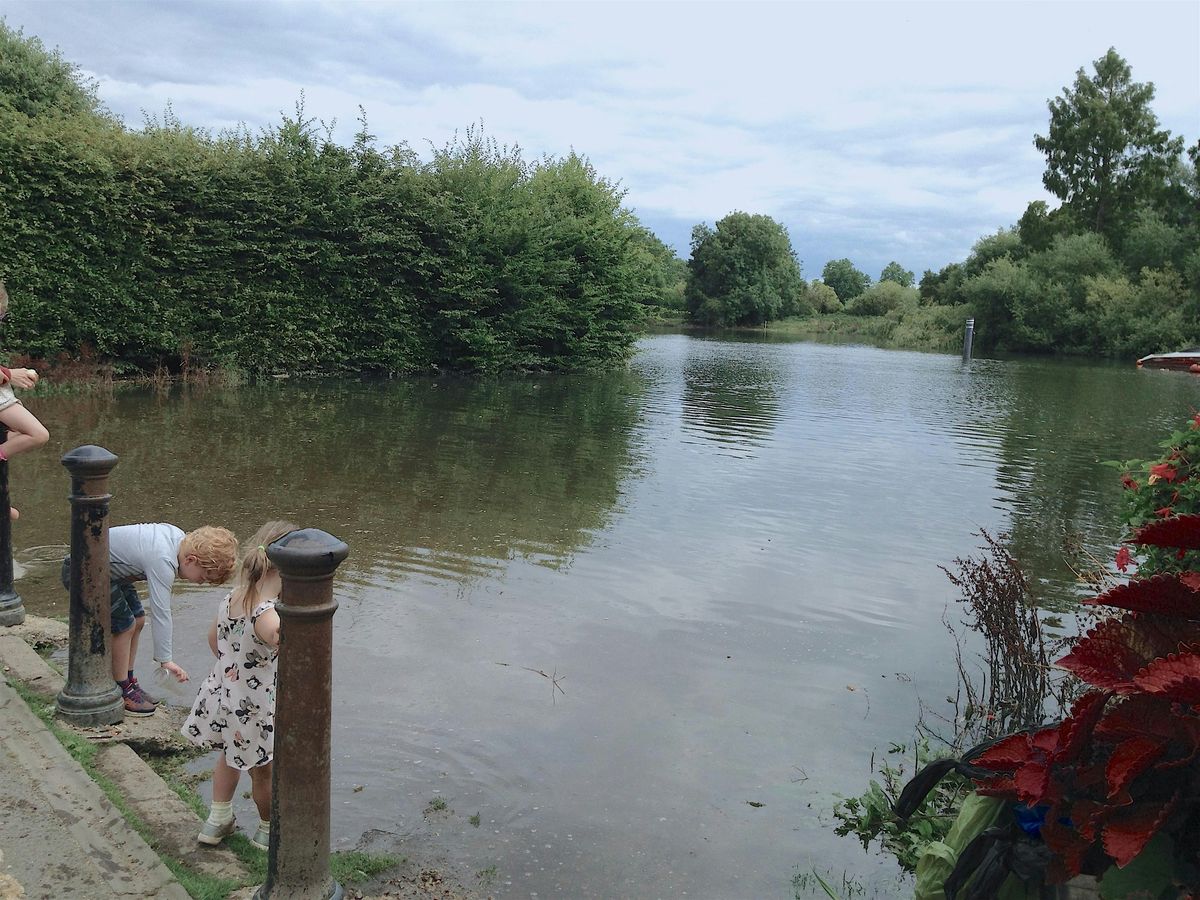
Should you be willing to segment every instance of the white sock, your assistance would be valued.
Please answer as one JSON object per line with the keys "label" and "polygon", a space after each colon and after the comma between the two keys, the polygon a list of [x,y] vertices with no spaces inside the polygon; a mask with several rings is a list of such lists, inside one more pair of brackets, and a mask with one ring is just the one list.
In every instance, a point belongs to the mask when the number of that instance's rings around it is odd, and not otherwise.
{"label": "white sock", "polygon": [[267,820],[263,820],[260,818],[259,824],[259,828],[269,833],[270,829],[270,822]]}
{"label": "white sock", "polygon": [[233,820],[232,801],[225,802],[213,801],[211,805],[208,818],[208,822],[215,825],[223,825]]}

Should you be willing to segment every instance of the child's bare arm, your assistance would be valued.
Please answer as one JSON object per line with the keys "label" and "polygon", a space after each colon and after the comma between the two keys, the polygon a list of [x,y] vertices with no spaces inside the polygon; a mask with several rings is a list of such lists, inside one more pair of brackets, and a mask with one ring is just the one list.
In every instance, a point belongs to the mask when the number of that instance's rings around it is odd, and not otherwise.
{"label": "child's bare arm", "polygon": [[255,621],[254,630],[259,639],[273,648],[278,648],[279,643],[280,621],[278,614],[274,608],[269,608],[261,613]]}

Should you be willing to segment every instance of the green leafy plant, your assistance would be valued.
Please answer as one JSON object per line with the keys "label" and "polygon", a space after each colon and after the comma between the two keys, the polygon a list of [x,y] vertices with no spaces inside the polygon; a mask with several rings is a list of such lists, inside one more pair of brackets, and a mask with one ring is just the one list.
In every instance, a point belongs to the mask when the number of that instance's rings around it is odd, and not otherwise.
{"label": "green leafy plant", "polygon": [[[1124,488],[1122,518],[1126,525],[1135,528],[1173,516],[1200,513],[1200,413],[1196,413],[1187,427],[1174,431],[1160,445],[1164,452],[1155,459],[1106,463],[1121,470]],[[1119,571],[1160,572],[1180,572],[1200,570],[1200,550],[1181,548],[1165,548],[1149,545],[1133,546],[1125,543],[1117,552],[1115,563]]]}
{"label": "green leafy plant", "polygon": [[922,851],[929,842],[943,839],[952,825],[963,797],[971,789],[968,781],[956,775],[946,776],[929,794],[913,816],[903,823],[897,821],[893,808],[905,783],[913,773],[941,756],[932,752],[928,737],[920,736],[910,744],[892,744],[878,768],[878,779],[870,779],[868,790],[859,796],[840,799],[833,808],[833,815],[840,823],[834,830],[839,835],[855,835],[866,850],[877,840],[880,848],[894,856],[905,871],[913,873]]}

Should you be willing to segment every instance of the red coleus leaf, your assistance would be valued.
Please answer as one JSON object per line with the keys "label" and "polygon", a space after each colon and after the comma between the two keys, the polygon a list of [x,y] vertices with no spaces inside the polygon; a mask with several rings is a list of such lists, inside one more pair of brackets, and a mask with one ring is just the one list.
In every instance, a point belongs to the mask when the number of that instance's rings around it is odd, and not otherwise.
{"label": "red coleus leaf", "polygon": [[992,777],[988,777],[975,779],[976,791],[979,795],[1008,798],[1015,801],[1017,794],[1014,779],[1008,775],[999,775]]}
{"label": "red coleus leaf", "polygon": [[1005,737],[982,753],[974,757],[970,761],[972,765],[998,772],[1010,773],[1031,759],[1031,753],[1026,733],[1019,733]]}
{"label": "red coleus leaf", "polygon": [[1190,571],[1179,574],[1180,582],[1195,592],[1200,592],[1200,572]]}
{"label": "red coleus leaf", "polygon": [[1166,747],[1165,740],[1145,736],[1128,739],[1115,746],[1106,766],[1106,774],[1108,785],[1108,796],[1110,800],[1126,791],[1133,780],[1161,757]]}
{"label": "red coleus leaf", "polygon": [[1058,749],[1059,741],[1059,730],[1057,726],[1049,726],[1030,733],[1029,740],[1031,748],[1048,756],[1052,754]]}
{"label": "red coleus leaf", "polygon": [[1200,618],[1200,599],[1194,590],[1182,583],[1177,574],[1158,574],[1148,578],[1142,578],[1117,586],[1086,601],[1091,604],[1114,606],[1135,611],[1190,618]]}
{"label": "red coleus leaf", "polygon": [[1054,883],[1066,882],[1080,873],[1085,855],[1092,845],[1092,840],[1086,839],[1073,828],[1058,821],[1058,815],[1048,814],[1040,830],[1040,834],[1044,842],[1054,855],[1047,869],[1048,880]]}
{"label": "red coleus leaf", "polygon": [[1161,800],[1148,800],[1132,804],[1115,811],[1108,818],[1103,829],[1103,846],[1106,853],[1115,860],[1118,867],[1124,867],[1138,855],[1173,810],[1178,798],[1177,794],[1164,805]]}
{"label": "red coleus leaf", "polygon": [[1014,776],[1014,782],[1019,800],[1029,806],[1035,806],[1044,801],[1047,797],[1050,785],[1050,770],[1047,763],[1034,761],[1025,764],[1017,770]]}
{"label": "red coleus leaf", "polygon": [[1143,736],[1151,736],[1166,740],[1175,736],[1178,717],[1174,715],[1171,701],[1164,697],[1147,694],[1135,694],[1109,706],[1104,716],[1093,731],[1097,737],[1114,740]]}
{"label": "red coleus leaf", "polygon": [[1069,818],[1073,826],[1085,840],[1090,842],[1095,841],[1098,835],[1097,828],[1097,821],[1103,813],[1108,812],[1108,805],[1087,799],[1082,799],[1071,804],[1069,811]]}
{"label": "red coleus leaf", "polygon": [[1115,563],[1118,570],[1124,572],[1128,569],[1132,562],[1132,556],[1127,546],[1123,546],[1118,549],[1115,558]]}
{"label": "red coleus leaf", "polygon": [[1075,761],[1082,753],[1091,736],[1095,726],[1103,715],[1110,693],[1106,691],[1090,691],[1079,698],[1074,704],[1070,713],[1059,726],[1059,735],[1058,748],[1054,757],[1054,764],[1059,765]]}
{"label": "red coleus leaf", "polygon": [[1129,473],[1123,473],[1121,480],[1122,484],[1126,489],[1133,490],[1137,490],[1140,486],[1138,482],[1132,478]]}
{"label": "red coleus leaf", "polygon": [[1129,542],[1141,545],[1176,548],[1188,550],[1200,549],[1200,514],[1188,514],[1150,523],[1137,530]]}
{"label": "red coleus leaf", "polygon": [[1104,620],[1081,638],[1067,655],[1057,661],[1057,665],[1075,674],[1087,683],[1103,690],[1129,693],[1135,690],[1134,678],[1139,671],[1155,659],[1178,651],[1183,643],[1200,641],[1200,622],[1184,621],[1128,614],[1121,618]]}
{"label": "red coleus leaf", "polygon": [[1148,693],[1162,695],[1174,701],[1200,708],[1200,653],[1189,650],[1154,660],[1135,676],[1134,681],[1137,686]]}

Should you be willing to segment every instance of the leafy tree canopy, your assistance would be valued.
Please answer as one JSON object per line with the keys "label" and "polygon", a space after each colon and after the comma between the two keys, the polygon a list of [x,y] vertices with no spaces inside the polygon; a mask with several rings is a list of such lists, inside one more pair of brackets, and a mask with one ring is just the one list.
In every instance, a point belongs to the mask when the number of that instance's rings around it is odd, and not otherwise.
{"label": "leafy tree canopy", "polygon": [[793,313],[807,303],[804,282],[786,228],[768,216],[734,211],[717,222],[715,229],[701,223],[692,230],[692,248],[685,298],[688,313],[693,320],[710,325],[761,324]]}
{"label": "leafy tree canopy", "polygon": [[1090,228],[1101,233],[1120,225],[1132,211],[1138,198],[1155,182],[1161,183],[1183,150],[1183,142],[1161,127],[1150,106],[1155,93],[1153,84],[1133,82],[1129,64],[1112,48],[1094,64],[1094,75],[1088,76],[1083,68],[1078,70],[1073,87],[1065,87],[1061,96],[1049,101],[1050,121],[1047,135],[1035,135],[1034,145],[1046,155],[1047,167],[1042,180],[1046,188],[1071,208]]}
{"label": "leafy tree canopy", "polygon": [[879,282],[889,281],[900,285],[903,287],[910,287],[914,284],[915,278],[915,274],[911,271],[904,268],[899,262],[891,261],[884,268],[879,278]]}
{"label": "leafy tree canopy", "polygon": [[848,258],[828,261],[822,271],[822,281],[834,290],[840,300],[844,303],[864,292],[871,283],[870,277],[856,268]]}

